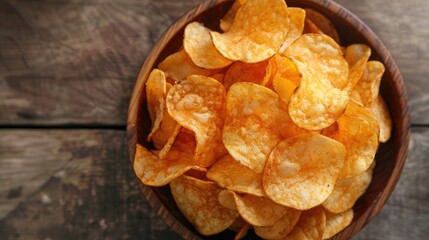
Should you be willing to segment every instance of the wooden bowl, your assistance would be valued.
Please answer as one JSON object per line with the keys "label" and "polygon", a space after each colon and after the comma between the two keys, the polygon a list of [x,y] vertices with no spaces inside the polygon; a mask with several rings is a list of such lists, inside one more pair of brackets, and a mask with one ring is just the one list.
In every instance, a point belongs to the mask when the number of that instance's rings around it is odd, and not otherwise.
{"label": "wooden bowl", "polygon": [[[377,164],[374,171],[373,180],[367,191],[356,203],[353,209],[355,214],[352,223],[332,239],[348,239],[354,235],[376,216],[386,202],[399,178],[406,158],[410,135],[410,129],[409,108],[407,102],[407,96],[402,77],[390,53],[370,28],[354,15],[343,7],[332,1],[322,0],[287,0],[288,6],[307,7],[315,9],[331,19],[338,31],[342,40],[341,45],[345,46],[354,43],[365,43],[373,49],[371,59],[381,61],[386,68],[381,84],[381,93],[386,101],[393,120],[393,130],[391,139],[386,143],[380,145],[376,158]],[[142,67],[134,88],[129,106],[127,128],[129,150],[131,162],[133,162],[137,142],[147,147],[146,138],[150,130],[150,120],[147,110],[145,96],[145,82],[151,70],[167,56],[177,51],[183,43],[183,32],[186,25],[193,21],[203,22],[207,27],[218,30],[219,21],[232,4],[233,0],[208,0],[190,11],[174,23],[164,34],[153,48]],[[168,186],[159,188],[148,187],[140,183],[141,188],[147,200],[153,208],[170,227],[186,239],[233,239],[234,233],[228,230],[214,236],[206,237],[199,234],[180,212],[175,203]],[[249,232],[245,239],[254,239],[258,238],[253,232]]]}

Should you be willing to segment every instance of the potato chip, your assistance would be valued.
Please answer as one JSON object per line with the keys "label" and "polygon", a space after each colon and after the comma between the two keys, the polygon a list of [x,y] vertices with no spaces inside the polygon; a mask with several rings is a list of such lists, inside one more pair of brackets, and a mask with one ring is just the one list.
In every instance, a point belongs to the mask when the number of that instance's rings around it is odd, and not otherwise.
{"label": "potato chip", "polygon": [[162,186],[167,184],[187,171],[192,168],[201,169],[200,167],[194,166],[193,155],[193,150],[195,147],[195,141],[189,140],[189,136],[183,134],[177,137],[181,139],[175,143],[172,148],[165,157],[166,158],[160,159],[156,154],[157,152],[153,153],[141,145],[137,145],[134,161],[134,169],[136,174],[143,183],[150,186]]}
{"label": "potato chip", "polygon": [[349,91],[354,88],[354,87],[362,76],[369,58],[371,54],[371,48],[364,44],[352,44],[346,48],[345,57],[348,63],[349,67],[349,74],[347,84],[345,88],[348,92]]}
{"label": "potato chip", "polygon": [[184,37],[183,44],[185,50],[194,63],[198,66],[202,68],[209,69],[217,69],[225,67],[231,64],[232,62],[224,57],[217,51],[212,42],[210,34],[210,30],[200,23],[196,22],[192,22],[186,26],[184,33]]}
{"label": "potato chip", "polygon": [[249,168],[239,163],[239,162],[232,158],[232,156],[228,154],[219,159],[209,170],[207,173],[207,177],[217,183],[221,186],[231,190],[254,195],[258,196],[262,196],[264,195],[261,181],[262,175],[255,172]]}
{"label": "potato chip", "polygon": [[215,74],[208,77],[210,77],[216,80],[221,83],[223,83],[224,79],[224,74],[222,73],[217,73]]}
{"label": "potato chip", "polygon": [[[280,77],[285,78],[291,81],[297,86],[299,85],[301,77],[299,72],[296,66],[295,65],[289,58],[276,54],[275,56],[271,58],[269,62],[268,67],[272,66],[272,69],[276,69],[273,72],[271,82],[276,77]],[[270,84],[267,84],[268,88]]]}
{"label": "potato chip", "polygon": [[288,208],[288,209],[285,215],[280,219],[272,226],[262,227],[255,227],[255,233],[260,237],[264,239],[282,239],[286,237],[292,230],[299,219],[302,211],[291,208]]}
{"label": "potato chip", "polygon": [[[167,110],[165,108],[165,116],[168,116],[164,118],[169,120],[165,122],[163,122],[161,129],[155,133],[154,141],[152,142],[156,143],[158,138],[162,136],[162,137],[167,136],[170,134],[170,136],[167,140],[167,141],[159,152],[159,158],[164,159],[167,154],[170,150],[177,136],[181,130],[183,128],[172,119],[169,115]],[[171,129],[170,130],[170,126],[175,126]],[[169,121],[174,121],[174,123],[170,123]],[[176,125],[171,125],[174,124]]]}
{"label": "potato chip", "polygon": [[379,123],[380,128],[379,141],[383,143],[388,141],[389,140],[391,136],[392,126],[392,119],[391,119],[389,111],[385,102],[381,95],[378,95],[376,99],[369,107],[369,109],[374,115],[377,119]]}
{"label": "potato chip", "polygon": [[147,141],[150,141],[152,136],[160,127],[163,116],[165,106],[166,84],[166,80],[164,72],[154,68],[150,74],[146,82],[146,94],[148,110],[152,125],[151,131],[147,138]]}
{"label": "potato chip", "polygon": [[276,92],[284,103],[287,104],[288,104],[289,101],[291,96],[295,90],[297,86],[295,83],[288,79],[284,78],[280,76],[276,76],[273,81],[273,87]]}
{"label": "potato chip", "polygon": [[317,240],[322,239],[325,230],[326,224],[326,218],[325,213],[323,208],[319,206],[306,211],[303,211],[297,223],[292,231],[285,239],[292,240]]}
{"label": "potato chip", "polygon": [[375,61],[369,61],[366,66],[361,78],[352,90],[355,91],[359,94],[361,100],[364,106],[370,106],[376,99],[379,93],[380,82],[385,70],[384,66],[381,62]]}
{"label": "potato chip", "polygon": [[357,200],[366,190],[371,182],[373,170],[375,163],[370,168],[360,175],[350,178],[338,180],[335,185],[334,189],[331,195],[322,204],[324,208],[333,213],[341,213],[346,211],[352,208]]}
{"label": "potato chip", "polygon": [[334,25],[329,19],[319,12],[315,10],[308,8],[305,9],[306,13],[306,18],[310,20],[313,23],[325,34],[329,36],[334,39],[337,43],[340,43],[340,40],[339,35]]}
{"label": "potato chip", "polygon": [[334,133],[331,137],[336,140],[342,143],[347,148],[346,158],[344,162],[344,166],[339,177],[341,179],[354,177],[364,172],[369,168],[373,161],[378,147],[378,129],[375,131],[368,122],[360,118],[353,116],[351,116],[346,112],[343,116],[338,119],[338,132]]}
{"label": "potato chip", "polygon": [[193,131],[197,141],[197,146],[195,150],[195,161],[197,165],[204,167],[210,166],[219,157],[227,153],[222,144],[221,136],[225,113],[225,101],[226,95],[224,87],[220,83],[214,79],[207,77],[195,75],[190,75],[187,79],[180,82],[172,87],[167,96],[167,108],[169,113],[180,125]]}
{"label": "potato chip", "polygon": [[272,151],[266,164],[262,179],[264,189],[268,197],[279,204],[301,210],[309,209],[322,203],[331,193],[342,168],[346,153],[345,147],[339,142],[319,134],[309,133],[288,138],[279,143]]}
{"label": "potato chip", "polygon": [[292,59],[297,66],[298,70],[303,74],[311,73],[315,80],[323,83],[328,86],[334,86],[335,88],[342,89],[347,83],[349,71],[348,64],[343,55],[341,48],[333,39],[326,35],[316,34],[304,34],[291,44],[289,48],[282,54]]}
{"label": "potato chip", "polygon": [[307,18],[306,17],[305,22],[303,33],[307,34],[307,33],[324,34],[322,30],[314,23],[309,19]]}
{"label": "potato chip", "polygon": [[352,209],[350,209],[346,211],[345,212],[336,214],[337,213],[332,213],[328,211],[325,211],[326,219],[326,227],[323,235],[323,239],[329,239],[341,231],[348,226],[351,222],[354,214]]}
{"label": "potato chip", "polygon": [[181,176],[170,183],[171,192],[179,209],[188,220],[194,225],[198,232],[204,235],[214,235],[228,228],[234,221],[238,215],[237,211],[228,209],[220,205],[217,200],[219,192],[222,190],[216,183],[203,181],[201,180],[186,176]]}
{"label": "potato chip", "polygon": [[239,230],[235,236],[234,235],[234,240],[238,240],[243,238],[245,235],[246,237],[246,235],[248,231],[251,227],[251,225],[247,223],[245,223]]}
{"label": "potato chip", "polygon": [[269,1],[261,0],[248,0],[244,5],[239,8],[232,25],[226,33],[211,32],[213,42],[217,50],[225,57],[230,60],[251,63],[259,62],[267,59],[272,56],[278,51],[285,40],[288,32],[289,21],[287,7],[285,1],[281,0],[273,0]]}
{"label": "potato chip", "polygon": [[223,143],[233,158],[257,173],[262,173],[265,162],[272,148],[283,138],[305,132],[305,130],[299,129],[291,120],[287,112],[287,106],[283,103],[275,92],[267,88],[251,83],[236,83],[229,88],[226,105],[227,111],[227,115],[223,132]]}
{"label": "potato chip", "polygon": [[380,125],[376,117],[369,109],[365,107],[361,104],[351,99],[344,113],[348,116],[358,118],[364,120],[368,122],[372,130],[376,133],[380,131]]}
{"label": "potato chip", "polygon": [[238,10],[241,6],[243,3],[242,4],[240,0],[235,0],[232,6],[221,20],[220,23],[220,29],[225,32],[229,31],[233,23]]}
{"label": "potato chip", "polygon": [[234,197],[238,212],[243,219],[254,226],[272,226],[287,213],[289,208],[276,203],[269,199],[268,198],[245,194],[241,195],[233,192]]}
{"label": "potato chip", "polygon": [[303,75],[300,86],[295,91],[290,98],[289,103],[289,115],[295,124],[302,128],[309,130],[321,130],[333,124],[343,113],[347,106],[349,98],[348,93],[332,87],[330,87],[318,81],[315,75],[307,73],[301,75]]}
{"label": "potato chip", "polygon": [[297,39],[302,35],[304,29],[305,21],[306,14],[304,9],[299,8],[295,8],[290,7],[288,10],[289,19],[290,23],[289,24],[289,28],[286,39],[283,44],[280,50],[278,51],[281,53],[285,51],[289,45]]}
{"label": "potato chip", "polygon": [[267,70],[268,61],[264,61],[257,63],[250,63],[236,62],[230,66],[225,75],[224,79],[223,84],[227,90],[228,90],[231,85],[237,82],[250,82],[255,83],[260,85],[264,85],[265,79],[271,74]]}
{"label": "potato chip", "polygon": [[185,172],[184,175],[195,178],[200,180],[207,181],[211,181],[206,177],[207,171],[207,169],[203,168],[199,169],[191,169]]}
{"label": "potato chip", "polygon": [[209,76],[215,74],[220,70],[214,70],[204,69],[196,66],[185,50],[181,50],[169,56],[157,66],[160,70],[164,71],[167,77],[178,81],[182,80],[191,75],[198,75]]}
{"label": "potato chip", "polygon": [[[235,232],[237,232],[241,230],[244,225],[249,224],[245,222],[241,217],[242,216],[238,216],[234,221],[228,228],[229,229]],[[235,201],[232,194],[231,194],[233,202],[234,200],[234,204],[235,206]],[[225,191],[227,191],[226,189]]]}
{"label": "potato chip", "polygon": [[234,210],[237,210],[237,206],[235,202],[234,192],[226,189],[223,190],[218,193],[218,200],[219,204],[220,204],[226,208]]}

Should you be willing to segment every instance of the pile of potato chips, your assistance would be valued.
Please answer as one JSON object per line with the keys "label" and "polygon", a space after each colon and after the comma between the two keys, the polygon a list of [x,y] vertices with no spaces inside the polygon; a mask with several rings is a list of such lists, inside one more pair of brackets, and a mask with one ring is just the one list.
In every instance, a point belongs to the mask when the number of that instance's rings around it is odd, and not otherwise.
{"label": "pile of potato chips", "polygon": [[138,145],[134,163],[135,172],[144,184],[151,186],[163,186],[169,184],[178,208],[202,235],[212,235],[230,229],[237,232],[236,239],[242,238],[251,227],[263,239],[328,239],[350,224],[353,218],[353,205],[370,184],[375,163],[374,159],[379,143],[390,139],[392,124],[386,104],[379,94],[379,88],[384,69],[383,63],[369,60],[372,50],[362,43],[340,48],[339,36],[333,25],[326,17],[314,10],[288,7],[283,0],[237,0],[220,22],[221,32],[212,31],[199,22],[188,23],[184,33],[183,48],[165,59],[151,73],[146,82],[146,99],[152,126],[148,139],[156,150],[150,150]]}

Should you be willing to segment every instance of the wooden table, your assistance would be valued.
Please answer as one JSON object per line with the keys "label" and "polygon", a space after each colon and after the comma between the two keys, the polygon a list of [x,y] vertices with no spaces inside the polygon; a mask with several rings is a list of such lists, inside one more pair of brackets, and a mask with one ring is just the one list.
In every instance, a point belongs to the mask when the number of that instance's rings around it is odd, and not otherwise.
{"label": "wooden table", "polygon": [[[94,0],[66,0],[29,2],[24,0],[0,0],[0,239],[179,239],[151,209],[140,194],[128,158],[125,129],[128,101],[138,72],[149,50],[160,34],[177,18],[202,0],[161,1],[143,0],[98,1]],[[429,29],[429,1],[419,0],[360,1],[338,0],[345,6],[365,21],[385,43],[399,64],[407,86],[413,126],[409,156],[398,185],[381,213],[354,239],[425,239],[429,234],[429,162],[426,158],[429,154]]]}

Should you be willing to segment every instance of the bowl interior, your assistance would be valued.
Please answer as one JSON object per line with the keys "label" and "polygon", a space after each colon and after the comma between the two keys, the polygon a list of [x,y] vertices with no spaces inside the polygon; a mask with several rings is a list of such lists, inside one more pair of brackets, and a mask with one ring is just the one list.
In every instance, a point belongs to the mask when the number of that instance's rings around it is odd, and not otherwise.
{"label": "bowl interior", "polygon": [[[373,218],[380,210],[389,196],[400,175],[407,153],[410,132],[409,125],[409,117],[406,93],[402,78],[394,61],[384,46],[371,30],[352,14],[337,4],[331,1],[311,0],[287,0],[288,6],[307,8],[312,8],[322,13],[330,19],[336,27],[341,38],[341,45],[345,46],[355,43],[365,43],[372,48],[371,60],[377,60],[383,62],[386,68],[381,84],[380,92],[386,101],[393,121],[393,130],[391,139],[386,143],[380,145],[376,158],[376,165],[373,176],[373,181],[364,195],[358,200],[353,209],[355,214],[352,223],[344,230],[333,238],[336,239],[348,239],[355,234]],[[150,120],[146,105],[144,83],[150,71],[167,56],[177,51],[182,45],[184,28],[188,22],[199,21],[211,29],[219,30],[219,21],[232,4],[232,0],[214,0],[206,2],[189,12],[169,28],[153,49],[147,58],[137,80],[130,104],[127,128],[131,161],[133,161],[136,142],[152,149],[152,146],[145,141],[150,129]],[[186,239],[198,238],[215,239],[224,238],[233,239],[235,234],[228,230],[220,234],[209,237],[200,235],[195,229],[184,217],[180,212],[175,203],[168,187],[152,188],[141,185],[143,191],[152,206],[168,224]],[[256,235],[251,230],[244,239],[257,239]]]}

